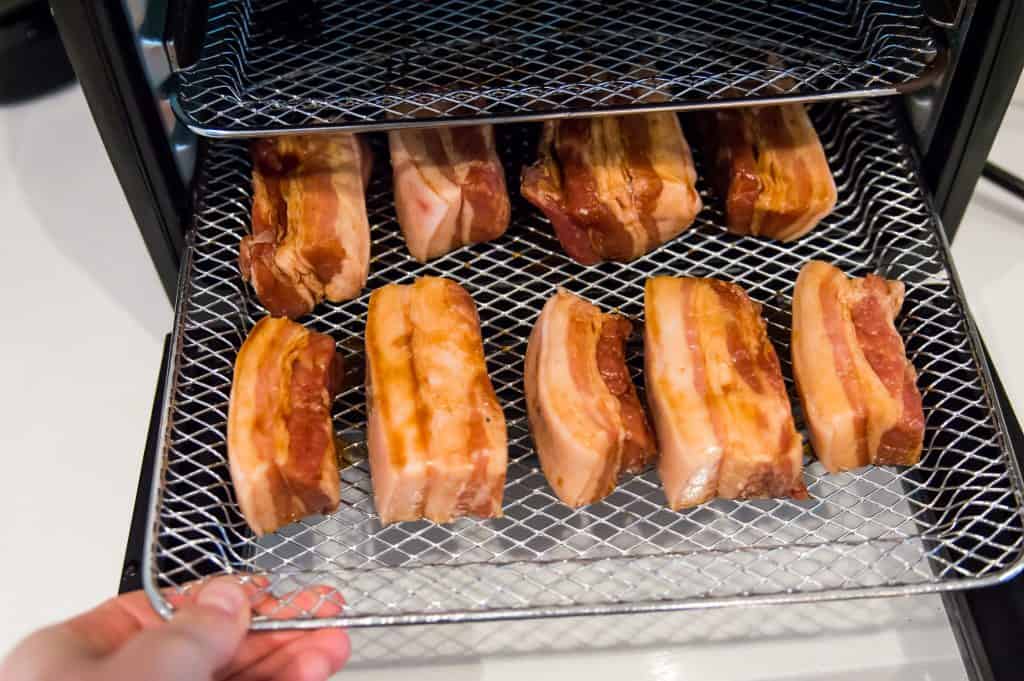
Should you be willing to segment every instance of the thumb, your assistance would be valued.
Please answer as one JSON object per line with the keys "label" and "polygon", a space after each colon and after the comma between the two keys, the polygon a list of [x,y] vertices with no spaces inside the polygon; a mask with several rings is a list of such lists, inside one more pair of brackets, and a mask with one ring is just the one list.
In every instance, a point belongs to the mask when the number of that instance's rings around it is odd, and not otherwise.
{"label": "thumb", "polygon": [[221,578],[207,583],[200,590],[195,600],[182,606],[170,622],[144,631],[127,643],[104,663],[105,673],[98,678],[122,679],[145,678],[154,681],[202,681],[214,678],[215,672],[230,662],[246,635],[251,615],[248,596],[241,586],[230,578]]}

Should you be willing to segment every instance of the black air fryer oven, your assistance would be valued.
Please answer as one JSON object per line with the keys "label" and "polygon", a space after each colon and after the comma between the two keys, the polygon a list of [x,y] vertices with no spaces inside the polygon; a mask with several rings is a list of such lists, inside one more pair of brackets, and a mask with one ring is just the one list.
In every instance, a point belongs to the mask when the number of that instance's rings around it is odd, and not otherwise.
{"label": "black air fryer oven", "polygon": [[[598,2],[447,0],[433,3],[326,0],[135,0],[122,3],[52,3],[57,24],[150,255],[176,311],[158,382],[120,589],[146,588],[166,615],[157,590],[221,571],[264,572],[280,590],[324,579],[344,591],[349,605],[339,622],[353,627],[410,624],[425,626],[388,630],[396,644],[432,654],[431,631],[496,620],[514,648],[536,617],[616,614],[621,637],[660,640],[652,612],[941,592],[967,668],[975,679],[1015,680],[1016,633],[1024,629],[1024,540],[1019,463],[1024,438],[964,305],[947,253],[1024,66],[1024,6],[1011,0],[691,0]],[[653,502],[643,477],[581,514],[567,513],[545,495],[524,423],[520,370],[524,337],[544,297],[561,284],[629,315],[641,314],[642,279],[657,272],[716,276],[740,282],[763,306],[792,391],[786,334],[794,272],[810,257],[828,258],[852,272],[880,271],[908,283],[908,307],[899,326],[919,373],[928,422],[924,462],[905,472],[875,469],[834,480],[808,466],[814,503],[802,508],[779,502],[717,502],[679,516]],[[234,352],[262,309],[236,271],[237,244],[249,221],[250,169],[245,138],[340,128],[367,133],[378,165],[366,194],[374,244],[368,289],[425,273],[450,276],[467,286],[481,310],[488,366],[509,421],[510,463],[504,520],[439,526],[424,522],[381,528],[374,518],[362,453],[363,395],[356,387],[335,401],[335,427],[347,450],[342,510],[330,517],[304,521],[257,542],[241,522],[227,479],[224,448],[226,401]],[[555,117],[761,104],[805,100],[839,186],[838,207],[816,232],[792,245],[726,235],[719,202],[702,180],[706,207],[693,229],[633,264],[583,267],[564,258],[545,220],[518,197],[518,169],[533,158],[538,120]],[[505,238],[460,250],[424,267],[407,257],[395,223],[382,129],[416,125],[453,125],[494,122],[513,198],[513,225]],[[359,358],[366,295],[347,304],[324,304],[301,321],[334,336],[350,359]],[[316,626],[317,620],[299,618],[283,626]]]}

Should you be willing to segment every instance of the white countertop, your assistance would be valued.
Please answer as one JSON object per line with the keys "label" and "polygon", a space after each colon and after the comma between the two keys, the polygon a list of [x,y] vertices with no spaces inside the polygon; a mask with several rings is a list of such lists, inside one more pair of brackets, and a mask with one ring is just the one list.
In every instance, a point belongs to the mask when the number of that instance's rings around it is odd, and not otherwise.
{"label": "white countertop", "polygon": [[[71,88],[29,104],[0,109],[0,203],[4,208],[7,261],[0,275],[7,330],[0,366],[6,388],[0,395],[0,447],[6,463],[0,534],[0,654],[33,628],[85,609],[116,592],[164,335],[171,327],[171,313],[79,89]],[[568,664],[593,678],[644,679],[664,681],[749,679],[951,681],[965,678],[954,639],[937,596],[835,604],[659,615],[650,625],[671,628],[670,643],[611,646],[599,636],[578,636],[590,626],[595,633],[625,624],[620,618],[520,623],[523,644],[502,655],[487,648],[490,632],[513,624],[481,625],[445,634],[479,642],[491,654],[417,670],[418,678],[452,681],[562,677]],[[982,180],[957,239],[955,257],[975,316],[1013,402],[1024,405],[1024,356],[1015,348],[1024,330],[1024,318],[1016,312],[1024,285],[1024,205]],[[1024,174],[1024,97],[1019,97],[1005,124],[992,159]],[[385,629],[356,633],[355,649],[392,642],[400,654],[406,647]],[[395,671],[366,669],[356,663],[342,679],[388,679]],[[527,654],[548,640],[554,652]]]}
{"label": "white countertop", "polygon": [[0,109],[0,204],[3,208],[7,255],[0,278],[6,330],[0,364],[5,387],[0,398],[0,451],[4,452],[6,486],[0,504],[5,522],[0,525],[0,613],[0,650],[33,628],[86,608],[116,591],[165,333],[170,329],[172,314],[79,88],[74,87],[29,104]]}

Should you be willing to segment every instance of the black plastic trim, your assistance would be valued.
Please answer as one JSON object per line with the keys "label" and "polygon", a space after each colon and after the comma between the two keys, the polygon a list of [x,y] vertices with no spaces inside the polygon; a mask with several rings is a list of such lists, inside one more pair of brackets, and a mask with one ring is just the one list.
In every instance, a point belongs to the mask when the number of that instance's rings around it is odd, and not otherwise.
{"label": "black plastic trim", "polygon": [[1015,0],[987,0],[977,4],[967,35],[963,37],[964,48],[955,66],[950,87],[931,146],[925,156],[924,171],[928,185],[933,188],[935,201],[948,236],[952,240],[966,210],[1024,67],[1024,4]]}
{"label": "black plastic trim", "polygon": [[976,624],[969,613],[964,592],[948,592],[941,595],[945,611],[959,649],[961,659],[969,681],[993,681],[993,674],[979,633]]}
{"label": "black plastic trim", "polygon": [[54,2],[51,7],[64,45],[81,85],[101,137],[168,298],[173,302],[183,244],[184,230],[190,212],[188,192],[178,172],[155,100],[142,66],[128,19],[121,3]]}
{"label": "black plastic trim", "polygon": [[1018,198],[1024,199],[1024,178],[1010,172],[1001,166],[991,162],[988,162],[983,166],[982,177],[992,182]]}
{"label": "black plastic trim", "polygon": [[153,466],[157,456],[159,425],[163,407],[162,398],[165,388],[167,366],[171,358],[170,334],[164,336],[162,356],[140,471],[120,580],[117,593],[122,593],[142,589],[141,570],[148,504],[151,488]]}
{"label": "black plastic trim", "polygon": [[[988,588],[944,594],[943,598],[950,621],[958,640],[963,660],[971,681],[1019,681],[1023,674],[1020,647],[1020,636],[1024,629],[1024,575],[1010,581]],[[1019,462],[1024,466],[1024,433],[997,372],[992,369],[997,399],[1007,425],[1011,446]],[[986,360],[991,368],[992,364],[986,349]]]}
{"label": "black plastic trim", "polygon": [[930,21],[939,28],[954,29],[958,28],[964,15],[967,0],[923,0],[923,4]]}
{"label": "black plastic trim", "polygon": [[172,64],[175,70],[187,68],[198,61],[205,39],[209,5],[208,0],[171,0],[168,5],[167,17],[164,35],[165,43],[173,49]]}

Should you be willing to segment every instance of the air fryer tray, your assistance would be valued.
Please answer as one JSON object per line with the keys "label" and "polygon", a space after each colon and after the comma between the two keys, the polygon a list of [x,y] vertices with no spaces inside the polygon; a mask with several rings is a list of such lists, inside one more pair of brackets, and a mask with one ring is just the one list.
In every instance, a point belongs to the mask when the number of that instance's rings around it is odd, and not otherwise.
{"label": "air fryer tray", "polygon": [[173,102],[182,120],[199,135],[219,137],[260,135],[316,128],[373,128],[490,118],[507,120],[596,113],[655,106],[679,109],[782,97],[809,99],[894,94],[921,86],[941,71],[943,51],[918,0],[581,0],[450,0],[427,2],[400,0],[222,0],[212,3],[200,60],[176,75]]}
{"label": "air fryer tray", "polygon": [[[218,572],[261,575],[260,587],[280,596],[313,584],[333,585],[346,599],[343,613],[323,620],[305,606],[269,612],[253,621],[256,628],[462,621],[532,616],[643,611],[915,593],[983,585],[1008,578],[1020,570],[1024,549],[1019,473],[979,350],[936,218],[924,197],[898,106],[882,99],[816,105],[810,109],[835,176],[840,198],[834,212],[810,235],[791,245],[731,235],[724,231],[720,203],[701,183],[706,206],[689,232],[632,263],[582,267],[563,255],[545,218],[518,196],[519,168],[532,159],[539,125],[500,125],[497,134],[512,197],[512,227],[499,241],[465,248],[425,265],[409,258],[394,217],[386,143],[374,136],[375,166],[367,197],[372,230],[371,275],[365,295],[344,304],[322,304],[302,322],[335,338],[353,372],[352,386],[335,400],[334,423],[343,446],[342,505],[335,514],[304,519],[260,540],[251,535],[236,506],[226,460],[225,431],[232,369],[237,349],[263,310],[236,270],[238,243],[250,223],[250,162],[243,142],[213,142],[201,167],[196,212],[180,286],[175,333],[143,567],[146,588],[161,613],[172,611],[162,587],[184,588],[189,581]],[[804,474],[811,500],[714,501],[682,512],[668,510],[654,471],[626,479],[606,500],[574,511],[557,501],[539,470],[526,423],[522,370],[527,336],[545,300],[560,286],[641,322],[644,278],[658,274],[720,277],[740,284],[762,305],[795,407],[789,355],[790,301],[797,272],[811,258],[828,260],[854,276],[874,272],[906,282],[908,295],[898,325],[919,376],[927,423],[923,461],[910,469],[874,467],[832,476],[808,455]],[[374,511],[363,437],[366,415],[361,377],[361,345],[369,291],[390,282],[409,282],[419,275],[447,276],[465,285],[478,305],[489,371],[507,417],[510,449],[503,518],[438,525],[424,521],[381,526]],[[639,378],[642,342],[633,339],[628,362]]]}

